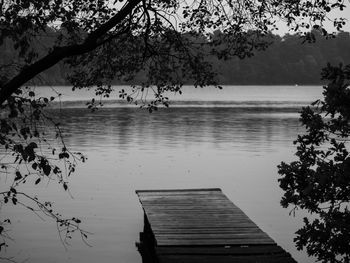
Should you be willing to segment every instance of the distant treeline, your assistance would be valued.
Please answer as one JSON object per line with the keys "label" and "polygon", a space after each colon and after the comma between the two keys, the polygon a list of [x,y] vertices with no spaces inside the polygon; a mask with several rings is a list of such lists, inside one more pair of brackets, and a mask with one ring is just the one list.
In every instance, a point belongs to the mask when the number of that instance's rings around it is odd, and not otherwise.
{"label": "distant treeline", "polygon": [[273,36],[274,42],[267,50],[255,53],[255,56],[241,60],[237,58],[227,61],[217,61],[216,67],[220,70],[220,82],[224,84],[248,84],[271,85],[284,84],[288,85],[293,84],[305,85],[310,84],[321,84],[321,71],[328,63],[339,65],[339,63],[346,64],[350,64],[350,32],[340,32],[336,38],[326,39],[316,32],[314,32],[316,39],[314,43],[303,42],[303,39],[298,35]]}
{"label": "distant treeline", "polygon": [[[253,57],[241,59],[237,58],[233,58],[228,60],[220,60],[213,56],[208,56],[207,60],[211,62],[214,68],[218,73],[219,84],[226,85],[292,85],[296,84],[301,85],[319,84],[323,82],[320,79],[321,69],[325,67],[328,62],[337,65],[340,63],[346,64],[350,64],[350,32],[339,32],[336,38],[326,39],[315,31],[316,42],[312,43],[304,42],[300,35],[295,35],[287,34],[283,37],[276,35],[269,36],[274,42],[266,51],[257,51]],[[69,70],[62,62],[41,74],[41,85],[67,85],[65,76]],[[1,64],[9,63],[14,56],[15,52],[14,47],[9,43],[1,45],[0,54]],[[134,84],[145,78],[141,72],[133,82]],[[115,81],[113,84],[126,84]]]}

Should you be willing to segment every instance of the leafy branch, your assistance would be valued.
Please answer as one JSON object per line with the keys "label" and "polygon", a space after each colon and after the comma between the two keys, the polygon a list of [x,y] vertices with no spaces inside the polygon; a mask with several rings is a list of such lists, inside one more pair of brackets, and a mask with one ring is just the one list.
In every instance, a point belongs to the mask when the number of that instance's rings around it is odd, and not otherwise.
{"label": "leafy branch", "polygon": [[305,217],[303,227],[296,232],[295,242],[299,250],[306,248],[308,254],[316,257],[320,262],[334,262],[345,263],[350,261],[349,237],[350,233],[350,212],[349,208],[350,198],[350,154],[348,149],[350,133],[350,65],[344,67],[327,65],[322,74],[323,79],[331,81],[324,89],[324,99],[316,101],[309,107],[303,108],[300,117],[300,121],[306,130],[305,134],[299,135],[294,143],[298,146],[295,154],[299,160],[288,163],[282,162],[278,167],[281,176],[279,180],[280,186],[285,192],[280,204],[284,207],[292,206],[294,211],[299,208],[316,215],[316,219],[311,220]]}

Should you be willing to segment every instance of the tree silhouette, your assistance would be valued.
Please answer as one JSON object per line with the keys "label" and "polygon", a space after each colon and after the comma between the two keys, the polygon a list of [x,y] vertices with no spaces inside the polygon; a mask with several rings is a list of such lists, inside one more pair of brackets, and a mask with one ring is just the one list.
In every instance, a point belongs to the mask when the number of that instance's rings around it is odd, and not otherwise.
{"label": "tree silhouette", "polygon": [[330,82],[323,90],[324,99],[316,101],[311,105],[302,109],[300,121],[306,129],[306,133],[298,136],[295,142],[297,149],[296,155],[299,159],[289,164],[282,162],[279,166],[279,173],[283,176],[279,180],[280,186],[285,192],[281,202],[283,207],[291,207],[295,210],[301,208],[317,216],[314,220],[304,218],[304,226],[298,230],[295,240],[298,249],[306,248],[308,254],[316,257],[320,262],[349,262],[350,258],[349,238],[350,234],[350,212],[349,208],[350,194],[350,155],[348,150],[350,131],[350,91],[349,87],[350,73],[350,65],[344,67],[340,66],[336,67],[329,65],[323,70],[322,77]]}
{"label": "tree silhouette", "polygon": [[[109,96],[112,91],[111,82],[116,79],[127,81],[133,80],[141,71],[146,77],[143,81],[134,86],[131,94],[123,91],[118,95],[130,102],[139,102],[150,111],[156,110],[159,105],[168,106],[168,99],[163,93],[168,92],[181,92],[182,84],[189,80],[197,87],[208,85],[217,86],[216,75],[210,62],[205,59],[209,53],[223,59],[234,57],[243,58],[252,56],[255,50],[264,50],[271,42],[265,37],[276,28],[276,20],[283,19],[291,29],[297,31],[310,28],[318,29],[324,35],[329,35],[323,26],[329,12],[344,8],[342,1],[299,1],[211,0],[199,1],[157,0],[153,1],[141,0],[110,1],[98,0],[44,0],[12,1],[0,1],[0,44],[13,47],[14,55],[0,64],[0,102],[1,112],[0,141],[5,155],[1,162],[1,174],[13,179],[11,186],[1,192],[1,204],[21,205],[35,212],[38,210],[54,219],[64,237],[68,237],[77,230],[84,239],[87,234],[79,228],[80,220],[75,217],[65,218],[53,210],[50,202],[45,202],[18,190],[19,185],[32,181],[35,185],[55,178],[64,190],[68,190],[68,176],[72,174],[78,161],[85,161],[85,157],[80,153],[72,153],[64,141],[59,123],[44,110],[48,105],[59,98],[60,93],[48,98],[38,96],[29,86],[40,82],[40,74],[61,62],[67,67],[67,79],[75,89],[86,89],[93,88],[98,96]],[[5,239],[0,244],[0,248],[6,246],[6,228],[10,221],[6,219],[0,225],[0,236]],[[345,23],[344,19],[338,18],[333,21],[334,28],[340,30]],[[88,107],[95,110],[99,102],[92,99]],[[146,101],[144,96],[149,90],[153,98]],[[217,30],[223,33],[218,35],[212,33]],[[305,34],[306,39],[312,40],[309,34]],[[61,169],[62,165],[68,169]]]}

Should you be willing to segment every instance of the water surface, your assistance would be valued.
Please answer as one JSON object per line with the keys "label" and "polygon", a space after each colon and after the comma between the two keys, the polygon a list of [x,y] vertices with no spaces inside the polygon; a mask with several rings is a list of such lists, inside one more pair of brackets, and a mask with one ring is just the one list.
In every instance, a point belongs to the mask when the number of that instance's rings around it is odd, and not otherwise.
{"label": "water surface", "polygon": [[[299,262],[315,262],[304,253],[296,251],[292,240],[295,232],[301,225],[301,211],[295,218],[288,215],[289,210],[280,207],[279,202],[283,193],[278,186],[277,166],[280,162],[293,160],[294,147],[292,141],[303,131],[298,122],[298,112],[302,106],[321,96],[322,87],[266,86],[228,87],[221,91],[212,89],[200,90],[188,88],[183,98],[177,96],[172,107],[150,114],[145,110],[127,106],[114,99],[108,106],[93,113],[81,107],[78,101],[87,99],[89,94],[79,93],[62,101],[71,101],[71,107],[50,110],[61,119],[68,146],[73,150],[85,153],[88,158],[87,162],[78,166],[76,174],[70,178],[71,196],[63,191],[54,181],[34,188],[27,187],[26,191],[36,191],[41,198],[53,200],[56,208],[63,214],[80,217],[83,221],[83,228],[93,233],[89,237],[90,247],[85,246],[77,236],[67,250],[61,245],[54,225],[48,218],[44,221],[24,210],[11,207],[3,207],[2,214],[13,218],[13,228],[11,235],[15,241],[11,242],[7,253],[30,262],[75,262],[90,263],[121,262],[132,263],[142,262],[134,243],[139,239],[138,234],[143,229],[143,213],[135,193],[136,189],[193,188],[207,188],[218,187],[258,225]],[[62,94],[70,95],[69,88],[57,87]],[[43,92],[49,92],[48,88],[37,88]]]}

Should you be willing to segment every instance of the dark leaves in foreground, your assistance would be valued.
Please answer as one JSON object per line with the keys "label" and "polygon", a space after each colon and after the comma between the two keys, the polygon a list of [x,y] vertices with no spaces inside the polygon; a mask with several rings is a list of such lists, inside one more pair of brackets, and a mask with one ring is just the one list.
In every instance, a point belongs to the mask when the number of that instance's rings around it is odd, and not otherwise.
{"label": "dark leaves in foreground", "polygon": [[304,226],[297,231],[295,241],[299,250],[305,248],[308,254],[316,257],[320,262],[350,262],[350,213],[349,209],[350,197],[350,155],[348,150],[350,133],[350,89],[349,85],[350,75],[350,66],[343,67],[342,65],[336,67],[329,65],[322,71],[322,77],[330,82],[323,90],[324,99],[315,102],[312,106],[303,108],[300,121],[306,130],[305,134],[299,135],[295,143],[297,147],[296,155],[298,160],[287,164],[283,162],[278,166],[281,177],[279,180],[280,186],[284,191],[284,195],[281,201],[283,207],[292,207],[294,211],[299,208],[307,210],[311,214],[316,215],[316,219],[304,218]]}

